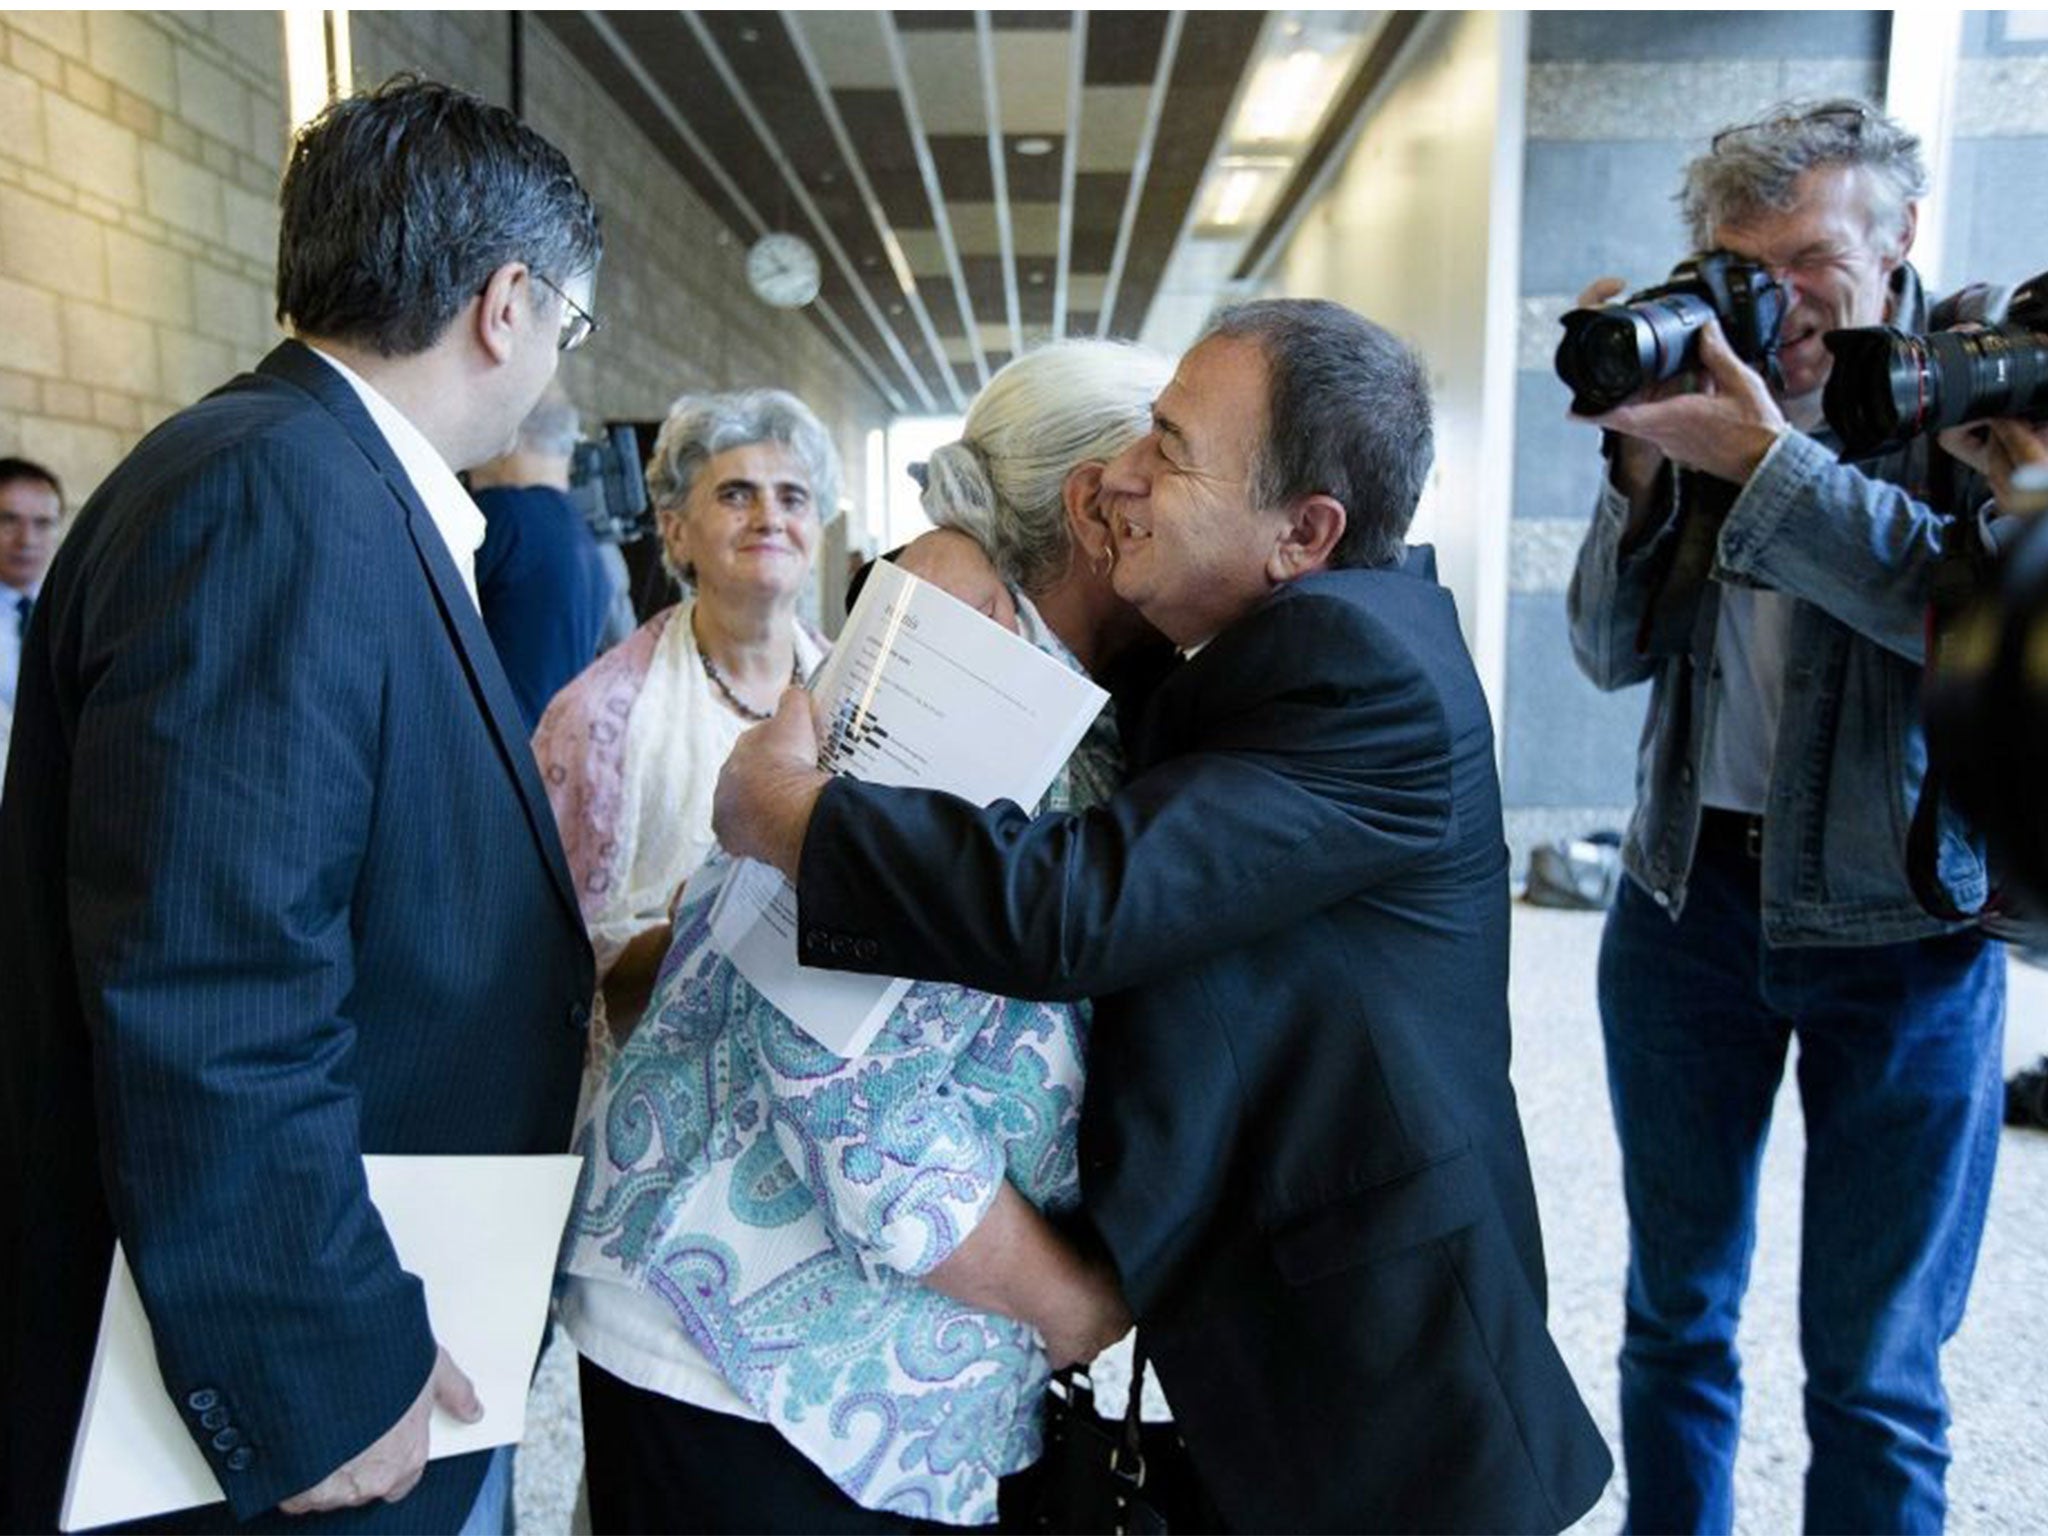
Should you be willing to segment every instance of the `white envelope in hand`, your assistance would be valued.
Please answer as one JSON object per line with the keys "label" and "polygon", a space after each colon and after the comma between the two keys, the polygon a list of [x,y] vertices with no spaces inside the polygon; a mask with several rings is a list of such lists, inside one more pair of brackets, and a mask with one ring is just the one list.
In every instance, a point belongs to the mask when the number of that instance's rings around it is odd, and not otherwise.
{"label": "white envelope in hand", "polygon": [[[527,1397],[545,1323],[555,1260],[580,1162],[571,1155],[522,1157],[365,1156],[368,1187],[404,1268],[422,1280],[434,1336],[470,1378],[486,1411],[480,1422],[466,1426],[437,1409],[430,1428],[430,1458],[516,1443],[523,1437]],[[59,1523],[64,1531],[85,1529],[220,1501],[225,1496],[162,1381],[146,1316],[124,1256],[118,1247]]]}

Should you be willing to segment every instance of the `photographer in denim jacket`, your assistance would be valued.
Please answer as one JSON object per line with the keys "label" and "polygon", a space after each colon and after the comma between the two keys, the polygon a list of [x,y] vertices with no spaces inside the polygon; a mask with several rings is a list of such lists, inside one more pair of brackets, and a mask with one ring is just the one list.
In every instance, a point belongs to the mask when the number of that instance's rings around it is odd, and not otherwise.
{"label": "photographer in denim jacket", "polygon": [[[1927,759],[1916,706],[1928,602],[1946,508],[1927,504],[1930,444],[1846,466],[1820,421],[1829,329],[1886,322],[1922,331],[1927,305],[1907,257],[1926,180],[1917,139],[1861,102],[1789,105],[1721,135],[1688,167],[1681,197],[1695,243],[1759,261],[1785,289],[1778,389],[1736,358],[1714,325],[1701,334],[1696,389],[1651,394],[1592,419],[1608,432],[1608,473],[1569,591],[1578,664],[1604,690],[1652,681],[1622,884],[1601,945],[1599,997],[1632,1232],[1621,1390],[1631,1529],[1728,1531],[1741,1395],[1735,1337],[1753,1241],[1761,1148],[1793,1038],[1807,1135],[1800,1312],[1811,1458],[1805,1492],[1809,1530],[1938,1530],[1949,1451],[1938,1352],[1960,1323],[1981,1235],[1996,1148],[2005,959],[1995,942],[1927,915],[1908,884],[1905,838]],[[1983,859],[1960,822],[1941,828],[1938,873],[1959,908],[1985,896]],[[1603,279],[1582,302],[1600,302],[1621,287]]]}

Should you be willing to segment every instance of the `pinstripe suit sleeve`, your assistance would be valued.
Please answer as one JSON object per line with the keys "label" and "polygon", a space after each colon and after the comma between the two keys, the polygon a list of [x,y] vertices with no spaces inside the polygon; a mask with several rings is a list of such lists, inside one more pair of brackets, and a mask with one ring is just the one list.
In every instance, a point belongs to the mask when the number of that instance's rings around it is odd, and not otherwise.
{"label": "pinstripe suit sleeve", "polygon": [[355,976],[350,917],[371,818],[414,810],[377,804],[377,763],[384,734],[378,543],[396,527],[384,487],[273,435],[240,442],[156,489],[150,508],[111,536],[87,589],[74,767],[71,916],[90,1028],[107,1191],[174,1393],[211,1389],[249,1464],[223,1481],[240,1517],[311,1485],[390,1427],[419,1393],[434,1349],[418,1282],[401,1271],[363,1183],[346,1001]]}

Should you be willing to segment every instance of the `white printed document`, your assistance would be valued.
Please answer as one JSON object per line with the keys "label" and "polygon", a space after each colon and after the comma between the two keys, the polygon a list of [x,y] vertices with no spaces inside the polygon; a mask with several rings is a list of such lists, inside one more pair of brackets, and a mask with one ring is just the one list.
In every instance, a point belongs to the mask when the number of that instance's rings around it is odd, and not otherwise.
{"label": "white printed document", "polygon": [[[943,790],[984,806],[1006,799],[1029,808],[1041,798],[1109,697],[1085,677],[941,590],[887,561],[878,561],[826,665],[811,686],[828,724],[819,767],[879,785]],[[909,986],[909,981],[801,966],[797,958],[796,892],[777,870],[742,860],[728,874],[711,917],[713,941],[760,993],[828,1049],[847,1059],[862,1053]]]}
{"label": "white printed document", "polygon": [[[430,1424],[430,1459],[518,1443],[524,1434],[527,1398],[547,1313],[555,1260],[581,1160],[569,1155],[484,1157],[365,1156],[369,1190],[404,1268],[422,1281],[434,1336],[473,1383],[486,1412],[478,1424],[464,1425],[437,1408]],[[217,1502],[225,1496],[161,1378],[148,1322],[124,1256],[118,1247],[59,1522],[69,1532]]]}

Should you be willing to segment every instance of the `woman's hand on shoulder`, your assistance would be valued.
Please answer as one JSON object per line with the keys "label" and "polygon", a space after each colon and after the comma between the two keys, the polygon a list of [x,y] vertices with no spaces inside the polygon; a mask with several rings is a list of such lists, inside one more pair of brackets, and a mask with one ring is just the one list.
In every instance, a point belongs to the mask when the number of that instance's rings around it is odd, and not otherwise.
{"label": "woman's hand on shoulder", "polygon": [[970,536],[955,529],[938,528],[915,539],[894,557],[895,563],[921,579],[930,582],[1015,633],[1019,628],[1016,608],[1010,592],[981,545]]}

